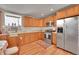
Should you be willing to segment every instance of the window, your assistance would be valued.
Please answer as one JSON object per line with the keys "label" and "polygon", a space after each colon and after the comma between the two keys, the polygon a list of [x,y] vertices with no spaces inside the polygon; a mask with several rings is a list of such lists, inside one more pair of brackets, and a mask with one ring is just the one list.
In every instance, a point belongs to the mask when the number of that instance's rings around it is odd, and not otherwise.
{"label": "window", "polygon": [[22,21],[21,16],[9,13],[5,13],[5,26],[12,26],[12,23],[16,24],[16,26],[22,26]]}

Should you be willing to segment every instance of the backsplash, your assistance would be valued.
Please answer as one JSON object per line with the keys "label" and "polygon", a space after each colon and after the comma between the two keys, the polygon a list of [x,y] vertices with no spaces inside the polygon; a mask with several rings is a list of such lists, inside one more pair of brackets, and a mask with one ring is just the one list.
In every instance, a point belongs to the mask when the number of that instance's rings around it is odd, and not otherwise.
{"label": "backsplash", "polygon": [[20,27],[17,31],[17,32],[10,30],[9,31],[7,27],[6,26],[3,30],[3,33],[8,33],[6,34],[11,33],[18,33],[31,32],[45,32],[45,30],[54,30],[52,29],[56,30],[55,29],[54,27]]}
{"label": "backsplash", "polygon": [[52,29],[53,31],[53,27],[22,27],[22,31],[42,31],[42,32],[46,30]]}

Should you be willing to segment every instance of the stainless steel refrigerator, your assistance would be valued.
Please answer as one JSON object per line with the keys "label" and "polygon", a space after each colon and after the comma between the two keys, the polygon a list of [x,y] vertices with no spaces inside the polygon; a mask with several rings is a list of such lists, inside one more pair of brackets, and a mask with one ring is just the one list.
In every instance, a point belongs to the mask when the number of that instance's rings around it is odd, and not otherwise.
{"label": "stainless steel refrigerator", "polygon": [[[61,44],[63,47],[58,46],[58,44],[57,45],[57,47],[59,47],[71,52],[75,54],[79,54],[79,16],[75,16],[77,17],[73,17],[62,19],[64,20],[63,27],[63,35],[62,36],[63,46],[62,43]],[[58,40],[59,40],[58,36],[59,38],[58,33],[57,31],[57,42],[58,43],[61,42],[59,41]],[[58,28],[58,25],[57,26]]]}
{"label": "stainless steel refrigerator", "polygon": [[57,43],[57,47],[64,48],[64,33],[63,29],[64,25],[64,20],[62,18],[61,20],[57,20],[57,41],[56,39]]}

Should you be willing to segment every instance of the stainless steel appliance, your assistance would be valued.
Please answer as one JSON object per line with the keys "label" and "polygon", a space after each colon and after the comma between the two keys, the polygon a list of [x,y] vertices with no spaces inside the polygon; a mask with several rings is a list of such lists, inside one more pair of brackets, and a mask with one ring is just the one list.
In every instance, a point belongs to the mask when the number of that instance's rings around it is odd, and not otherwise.
{"label": "stainless steel appliance", "polygon": [[[58,20],[57,23],[57,47],[63,48],[64,49],[75,54],[79,54],[79,16],[75,16],[77,17],[72,17],[63,19],[64,22],[63,23]],[[61,24],[61,26],[59,26],[59,24]],[[64,29],[59,28],[61,27]],[[59,22],[60,22],[61,23],[59,23]],[[64,27],[62,27],[62,26],[63,26]],[[62,32],[62,30],[63,30],[63,31]]]}
{"label": "stainless steel appliance", "polygon": [[79,36],[78,32],[79,28],[78,29],[79,23],[78,25],[79,21],[79,18],[77,17],[70,17],[72,18],[67,18],[66,17],[64,26],[65,30],[65,34],[64,32],[65,38],[64,36],[65,42],[65,48],[64,49],[71,52],[75,54],[79,54]]}
{"label": "stainless steel appliance", "polygon": [[57,47],[64,48],[64,38],[63,40],[64,35],[63,31],[64,21],[62,18],[61,20],[57,20]]}
{"label": "stainless steel appliance", "polygon": [[[52,25],[53,27],[53,22],[52,21],[48,21],[46,24],[47,29],[45,30],[44,35],[44,41],[50,45],[52,44],[52,34],[53,30]],[[49,28],[50,27],[52,28]]]}
{"label": "stainless steel appliance", "polygon": [[44,41],[49,44],[51,45],[52,43],[52,31],[48,30],[46,30],[44,34]]}

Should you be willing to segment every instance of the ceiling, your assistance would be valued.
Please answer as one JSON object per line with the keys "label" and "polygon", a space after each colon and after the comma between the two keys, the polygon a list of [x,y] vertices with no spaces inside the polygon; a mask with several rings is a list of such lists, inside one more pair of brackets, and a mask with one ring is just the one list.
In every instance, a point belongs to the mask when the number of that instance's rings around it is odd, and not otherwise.
{"label": "ceiling", "polygon": [[19,14],[30,16],[38,18],[41,18],[46,17],[52,14],[56,11],[62,8],[69,6],[71,4],[0,4],[0,8],[1,8],[7,11],[13,12]]}

